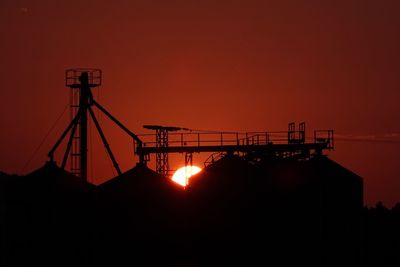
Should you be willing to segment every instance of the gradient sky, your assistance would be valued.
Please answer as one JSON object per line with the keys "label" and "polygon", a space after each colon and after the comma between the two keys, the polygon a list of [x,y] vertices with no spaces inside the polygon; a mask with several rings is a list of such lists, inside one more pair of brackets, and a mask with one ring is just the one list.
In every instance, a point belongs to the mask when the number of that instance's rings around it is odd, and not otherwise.
{"label": "gradient sky", "polygon": [[[2,0],[0,4],[0,83],[1,114],[0,170],[11,173],[25,173],[41,166],[46,159],[46,154],[68,121],[68,113],[64,116],[28,166],[24,166],[41,141],[68,103],[69,90],[64,85],[64,70],[73,67],[89,67],[100,68],[104,71],[103,85],[94,95],[134,132],[143,133],[142,124],[176,125],[196,129],[210,129],[232,131],[285,130],[289,121],[306,121],[309,129],[320,128],[333,128],[338,135],[335,152],[329,154],[333,159],[365,178],[365,204],[372,205],[380,199],[389,206],[400,200],[399,158],[400,140],[400,48],[400,1],[266,1],[216,1],[160,1],[112,1],[100,0],[36,1]],[[124,170],[133,166],[132,142],[102,118],[109,141]],[[112,175],[103,147],[93,149],[95,182],[100,182]]]}

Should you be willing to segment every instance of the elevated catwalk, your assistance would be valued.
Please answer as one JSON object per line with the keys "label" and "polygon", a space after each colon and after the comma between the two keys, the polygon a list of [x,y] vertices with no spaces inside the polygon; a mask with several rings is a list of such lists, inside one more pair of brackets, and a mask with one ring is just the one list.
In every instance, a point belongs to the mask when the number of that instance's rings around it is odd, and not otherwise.
{"label": "elevated catwalk", "polygon": [[245,156],[252,157],[267,157],[285,158],[289,157],[308,158],[316,154],[322,154],[324,150],[334,150],[334,135],[333,130],[315,130],[311,138],[306,137],[305,122],[299,124],[297,131],[294,123],[289,123],[288,127],[288,131],[270,132],[244,132],[246,133],[232,132],[195,131],[185,128],[154,125],[145,125],[144,128],[151,130],[155,130],[155,134],[147,134],[137,136],[143,141],[142,146],[138,146],[134,152],[146,161],[150,160],[150,154],[156,154],[156,171],[167,176],[169,172],[168,154],[173,153],[185,153],[185,164],[191,164],[192,153],[234,153]]}

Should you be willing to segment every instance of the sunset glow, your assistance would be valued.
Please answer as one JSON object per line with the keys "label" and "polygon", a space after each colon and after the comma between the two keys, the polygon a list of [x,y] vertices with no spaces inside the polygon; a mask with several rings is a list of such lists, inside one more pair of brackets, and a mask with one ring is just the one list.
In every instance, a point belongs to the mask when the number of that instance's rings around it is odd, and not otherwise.
{"label": "sunset glow", "polygon": [[174,174],[172,178],[173,181],[183,186],[186,186],[188,182],[188,180],[191,176],[196,174],[200,172],[202,169],[196,166],[185,166],[187,167],[182,167],[177,170]]}

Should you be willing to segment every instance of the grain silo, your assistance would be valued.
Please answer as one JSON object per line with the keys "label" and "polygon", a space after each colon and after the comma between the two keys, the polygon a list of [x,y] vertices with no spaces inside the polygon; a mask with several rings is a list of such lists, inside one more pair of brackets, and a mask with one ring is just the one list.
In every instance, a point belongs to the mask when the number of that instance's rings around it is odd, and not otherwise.
{"label": "grain silo", "polygon": [[8,253],[6,263],[13,265],[58,266],[67,266],[83,264],[89,264],[91,260],[91,216],[92,206],[91,197],[94,186],[61,169],[51,162],[47,162],[44,166],[25,176],[14,179],[7,190],[7,207],[6,226],[8,237],[7,243]]}
{"label": "grain silo", "polygon": [[292,159],[271,159],[254,162],[235,156],[229,155],[217,161],[192,178],[186,190],[188,209],[187,213],[190,217],[191,232],[186,241],[193,246],[192,259],[203,261],[205,266],[211,263],[227,264],[239,263],[244,265],[280,263],[283,267],[299,263],[311,266],[332,266],[336,264],[350,264],[354,266],[360,266],[360,217],[363,204],[362,197],[362,178],[324,156],[315,156],[306,160]]}
{"label": "grain silo", "polygon": [[186,189],[187,205],[187,209],[186,213],[189,217],[189,225],[190,231],[187,237],[187,243],[190,244],[188,253],[194,262],[203,264],[200,266],[242,265],[247,263],[248,249],[253,244],[249,244],[251,235],[251,224],[253,220],[254,206],[255,197],[254,193],[255,183],[255,176],[254,167],[243,159],[233,155],[228,155],[210,165],[198,174],[192,177],[189,184]]}
{"label": "grain silo", "polygon": [[182,255],[181,249],[184,244],[183,240],[184,222],[181,206],[184,200],[184,191],[181,186],[149,169],[139,163],[136,167],[102,184],[97,188],[98,208],[98,219],[97,230],[99,249],[99,260],[103,263],[107,263],[115,265],[136,264],[143,264],[150,265],[171,263],[179,260]]}
{"label": "grain silo", "polygon": [[[296,160],[290,159],[282,160],[264,161],[257,164],[260,169],[260,183],[266,185],[257,187],[266,189],[263,194],[259,194],[263,199],[260,204],[265,203],[266,198],[275,207],[279,207],[276,213],[283,219],[280,223],[282,236],[291,241],[288,246],[296,254],[298,259],[303,258],[304,262],[317,266],[330,266],[345,265],[360,266],[361,214],[363,206],[363,185],[362,178],[325,156],[319,155],[306,160]],[[269,219],[261,216],[262,221]]]}

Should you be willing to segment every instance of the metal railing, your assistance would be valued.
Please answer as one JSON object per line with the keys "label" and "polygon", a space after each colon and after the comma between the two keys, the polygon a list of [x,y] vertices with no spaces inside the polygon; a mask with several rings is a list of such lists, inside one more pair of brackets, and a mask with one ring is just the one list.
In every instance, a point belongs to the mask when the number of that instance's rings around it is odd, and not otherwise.
{"label": "metal railing", "polygon": [[67,87],[73,87],[71,88],[79,87],[80,83],[79,79],[83,72],[88,74],[88,81],[91,87],[96,87],[101,85],[102,81],[102,72],[100,69],[80,68],[77,68],[73,69],[67,69],[65,72],[65,83]]}
{"label": "metal railing", "polygon": [[[287,131],[277,131],[273,132],[247,132],[243,133],[239,132],[172,132],[168,134],[168,147],[176,146],[183,147],[188,146],[192,147],[211,146],[226,146],[233,145],[237,146],[260,145],[285,144],[293,143],[293,139],[289,140]],[[301,138],[295,139],[297,144],[306,143],[326,143],[328,149],[333,149],[334,143],[333,134],[333,130],[316,130],[314,133],[314,137],[306,137],[302,138],[305,132],[295,131],[295,136],[299,136]],[[137,136],[139,136],[143,142],[143,147],[156,147],[155,134],[142,134]]]}

